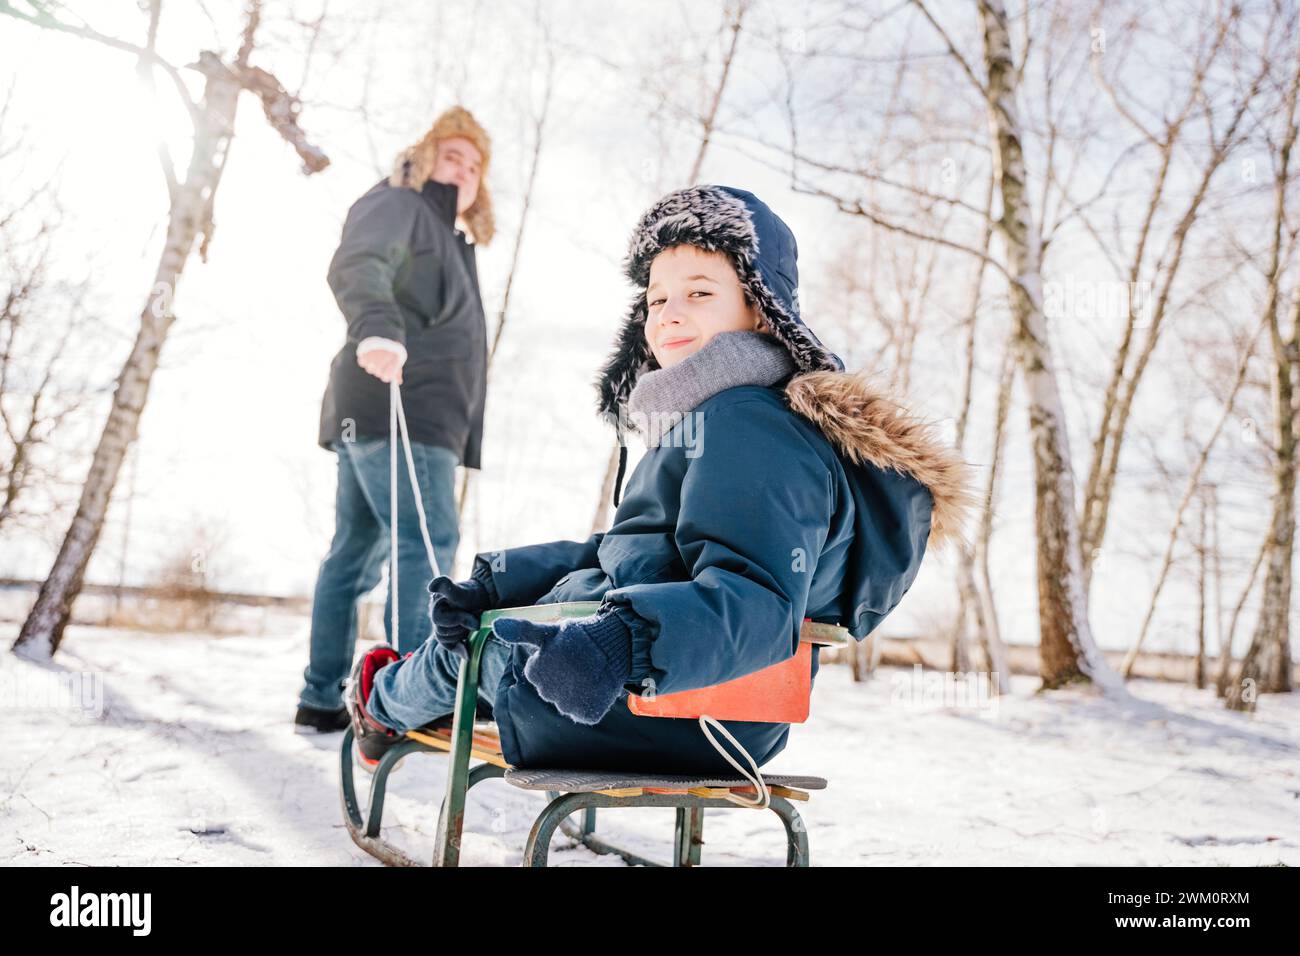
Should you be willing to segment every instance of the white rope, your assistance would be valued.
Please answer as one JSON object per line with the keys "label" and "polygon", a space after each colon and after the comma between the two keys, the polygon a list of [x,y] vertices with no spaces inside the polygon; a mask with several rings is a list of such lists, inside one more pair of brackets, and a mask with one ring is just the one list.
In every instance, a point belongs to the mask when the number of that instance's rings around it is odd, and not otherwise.
{"label": "white rope", "polygon": [[397,448],[395,439],[397,431],[397,406],[400,401],[396,380],[391,383],[390,396],[390,561],[389,565],[390,609],[390,626],[392,643],[394,648],[400,647],[398,627],[398,531],[397,508]]}
{"label": "white rope", "polygon": [[420,523],[420,529],[429,563],[435,577],[442,573],[439,567],[432,543],[422,502],[422,495],[417,492],[420,487],[417,477],[409,433],[404,412],[404,408],[398,386],[393,382],[391,393],[395,398],[398,420],[400,424],[406,461]]}
{"label": "white rope", "polygon": [[394,379],[390,384],[390,561],[389,568],[391,603],[390,619],[393,647],[399,647],[398,538],[398,509],[397,504],[398,484],[397,447],[402,444],[409,478],[419,520],[419,525],[429,563],[435,577],[441,574],[428,529],[419,482],[417,478],[410,438],[398,383]]}
{"label": "white rope", "polygon": [[[745,806],[760,809],[768,808],[770,801],[770,792],[752,756],[720,722],[708,715],[702,714],[699,718],[699,724],[706,737],[714,747],[738,772],[752,783],[760,795],[754,800],[729,792],[726,797],[727,800]],[[745,757],[753,771],[752,774],[743,767],[718,743],[709,730],[708,723],[712,723]]]}

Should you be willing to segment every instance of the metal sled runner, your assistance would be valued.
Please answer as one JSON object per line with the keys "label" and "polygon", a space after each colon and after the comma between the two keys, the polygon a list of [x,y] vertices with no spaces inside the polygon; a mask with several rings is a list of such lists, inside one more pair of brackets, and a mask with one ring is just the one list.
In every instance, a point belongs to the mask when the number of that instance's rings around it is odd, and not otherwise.
{"label": "metal sled runner", "polygon": [[[363,812],[356,794],[351,727],[345,732],[340,751],[340,791],[345,823],[354,843],[376,858],[395,867],[424,865],[380,837],[388,776],[403,758],[414,753],[447,753],[451,759],[436,832],[433,866],[458,867],[467,791],[482,780],[498,777],[521,789],[546,791],[550,800],[533,825],[524,852],[524,866],[547,866],[550,841],[556,829],[598,853],[615,853],[631,864],[663,866],[605,841],[595,834],[597,809],[620,807],[676,807],[672,866],[699,866],[705,809],[756,809],[734,801],[758,795],[753,782],[743,777],[718,777],[510,767],[503,757],[494,725],[477,720],[479,663],[493,620],[504,616],[543,621],[591,615],[599,608],[598,601],[491,610],[482,616],[480,629],[471,637],[469,659],[461,663],[455,711],[450,729],[412,731],[384,754],[370,781],[368,804]],[[847,642],[845,628],[804,620],[798,654],[782,663],[713,687],[650,698],[630,696],[627,703],[638,716],[688,717],[706,713],[722,719],[801,722],[807,718],[812,645],[835,645]],[[787,866],[809,865],[808,834],[793,803],[809,800],[809,791],[827,787],[821,777],[760,774],[769,794],[766,808],[778,815],[786,831]],[[568,817],[581,813],[576,827]]]}

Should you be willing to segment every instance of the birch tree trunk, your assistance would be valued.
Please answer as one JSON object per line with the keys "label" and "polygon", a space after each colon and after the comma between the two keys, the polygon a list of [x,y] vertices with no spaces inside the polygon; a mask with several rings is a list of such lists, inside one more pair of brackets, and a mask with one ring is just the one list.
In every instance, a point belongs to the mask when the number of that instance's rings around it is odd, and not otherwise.
{"label": "birch tree trunk", "polygon": [[1258,693],[1291,691],[1291,663],[1289,647],[1289,622],[1295,525],[1296,413],[1294,377],[1300,343],[1300,292],[1294,293],[1289,328],[1285,335],[1277,316],[1281,238],[1286,216],[1289,161],[1300,131],[1297,121],[1297,105],[1300,100],[1300,52],[1297,56],[1286,99],[1286,125],[1279,152],[1278,170],[1275,182],[1275,210],[1271,282],[1266,315],[1274,359],[1272,391],[1274,407],[1274,489],[1261,606],[1251,643],[1242,659],[1236,682],[1227,688],[1224,705],[1233,710],[1254,711]]}
{"label": "birch tree trunk", "polygon": [[151,4],[148,46],[139,47],[84,26],[63,22],[41,6],[29,15],[0,0],[0,13],[51,30],[68,34],[137,55],[143,65],[163,67],[172,77],[188,107],[194,128],[189,164],[183,181],[177,180],[166,148],[159,148],[170,199],[166,237],[152,287],[140,316],[136,339],[117,380],[109,414],[93,456],[77,510],[50,570],[12,648],[15,653],[33,659],[49,659],[58,648],[98,540],[125,455],[134,441],[161,350],[174,319],[172,306],[183,270],[197,242],[202,257],[212,236],[214,201],[229,150],[240,90],[246,89],[261,98],[267,122],[296,150],[308,174],[326,168],[330,160],[307,140],[297,122],[299,103],[270,72],[249,65],[261,16],[260,0],[249,1],[239,49],[231,65],[210,51],[203,51],[193,67],[206,78],[202,103],[192,103],[176,69],[158,58],[153,48],[161,5]]}
{"label": "birch tree trunk", "polygon": [[983,511],[976,539],[974,566],[977,571],[977,597],[981,601],[983,628],[983,648],[991,670],[997,677],[998,692],[1004,694],[1010,693],[1010,664],[1005,645],[1002,639],[989,566],[989,556],[1000,469],[1005,442],[1006,424],[1010,407],[1015,368],[1013,345],[1009,342],[1003,361],[994,426],[993,448],[983,505]]}
{"label": "birch tree trunk", "polygon": [[1241,614],[1252,590],[1260,568],[1269,551],[1271,534],[1265,536],[1257,553],[1237,603],[1234,608],[1226,634],[1221,642],[1221,650],[1216,676],[1216,697],[1226,698],[1233,658],[1232,649],[1238,622]]}
{"label": "birch tree trunk", "polygon": [[[985,649],[988,669],[997,675],[996,684],[999,693],[1003,692],[1004,675],[998,672],[999,664],[994,662],[989,637],[989,623],[986,617],[986,608],[977,586],[975,574],[975,546],[961,548],[957,556],[958,610],[952,640],[952,670],[959,673],[967,670],[970,656],[967,647],[970,626],[978,643]],[[978,319],[986,260],[980,258],[975,264],[970,293],[962,398],[956,429],[956,446],[959,453],[964,452],[971,407],[979,326]],[[978,249],[987,256],[992,236],[992,206],[995,184],[990,176],[984,203],[985,212]],[[992,502],[986,497],[984,518]]]}
{"label": "birch tree trunk", "polygon": [[1296,446],[1293,365],[1297,347],[1297,328],[1300,323],[1300,294],[1293,299],[1290,336],[1284,341],[1275,320],[1273,324],[1274,355],[1274,489],[1267,558],[1260,611],[1251,643],[1242,659],[1236,681],[1227,688],[1224,705],[1233,710],[1254,711],[1258,693],[1292,691],[1291,662],[1289,647],[1289,622],[1295,525]]}
{"label": "birch tree trunk", "polygon": [[1041,235],[1033,217],[1028,189],[1016,95],[1019,76],[1015,67],[1005,8],[1001,0],[979,0],[987,81],[986,91],[995,175],[1002,200],[1001,232],[1005,240],[1017,353],[1027,394],[1035,470],[1036,565],[1040,635],[1040,673],[1044,688],[1056,688],[1075,682],[1092,682],[1106,691],[1122,692],[1122,683],[1104,659],[1094,641],[1090,627],[1079,550],[1079,531],[1075,510],[1075,486],[1060,394],[1051,354],[1042,302]]}
{"label": "birch tree trunk", "polygon": [[217,188],[232,133],[240,87],[233,76],[214,73],[207,78],[187,176],[177,187],[172,198],[165,241],[152,288],[140,316],[140,326],[131,351],[117,379],[111,408],[97,446],[76,512],[51,569],[12,649],[31,659],[49,659],[59,647],[74,601],[82,587],[86,569],[97,543],[121,466],[130,444],[134,441],[163,343],[174,320],[172,302],[182,273],[204,223],[206,208]]}
{"label": "birch tree trunk", "polygon": [[1206,656],[1206,575],[1207,551],[1206,514],[1206,495],[1200,496],[1199,531],[1197,548],[1198,566],[1197,582],[1198,602],[1197,651],[1195,658],[1194,685],[1199,689],[1205,688]]}

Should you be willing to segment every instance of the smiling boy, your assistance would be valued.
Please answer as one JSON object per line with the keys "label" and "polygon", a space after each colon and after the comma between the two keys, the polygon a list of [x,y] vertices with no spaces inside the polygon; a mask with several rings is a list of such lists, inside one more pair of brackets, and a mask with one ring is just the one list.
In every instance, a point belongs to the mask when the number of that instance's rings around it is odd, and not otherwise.
{"label": "smiling boy", "polygon": [[[818,339],[800,316],[796,243],[787,225],[752,192],[704,184],[670,193],[644,213],[632,236],[624,272],[639,289],[596,384],[601,414],[610,422],[626,423],[625,412],[674,425],[642,432],[647,445],[608,530],[581,541],[558,541],[478,554],[469,580],[436,579],[430,586],[435,639],[404,659],[392,648],[375,648],[357,662],[347,697],[362,763],[374,763],[403,733],[453,711],[460,658],[485,609],[599,600],[598,613],[551,624],[498,616],[480,657],[479,700],[494,711],[504,758],[512,766],[729,775],[733,765],[695,720],[639,717],[628,704],[631,694],[664,694],[721,684],[793,657],[804,620],[842,624],[860,641],[897,605],[914,580],[927,548],[959,539],[963,517],[974,500],[965,463],[889,394],[852,373]],[[789,723],[721,721],[732,740],[762,766],[785,747]],[[703,454],[687,458],[680,433],[689,421],[705,438]]]}

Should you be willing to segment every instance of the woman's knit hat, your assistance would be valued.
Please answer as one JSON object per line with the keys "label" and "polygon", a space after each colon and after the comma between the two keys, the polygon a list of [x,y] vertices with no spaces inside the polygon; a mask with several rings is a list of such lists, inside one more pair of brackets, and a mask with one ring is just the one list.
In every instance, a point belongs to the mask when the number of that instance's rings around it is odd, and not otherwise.
{"label": "woman's knit hat", "polygon": [[632,235],[623,272],[639,289],[617,337],[614,350],[602,368],[596,383],[599,395],[598,411],[608,422],[619,424],[619,405],[625,405],[640,374],[659,367],[645,338],[647,307],[645,292],[653,259],[668,247],[685,244],[727,254],[740,278],[747,300],[758,305],[769,333],[788,350],[799,372],[844,371],[844,362],[825,347],[800,317],[796,241],[790,229],[770,208],[750,192],[729,186],[699,185],[675,191],[661,198],[642,217]]}
{"label": "woman's knit hat", "polygon": [[476,244],[485,246],[490,242],[495,232],[494,216],[487,180],[491,154],[491,138],[469,111],[460,106],[453,106],[439,116],[430,129],[420,141],[397,155],[389,181],[391,186],[406,186],[420,192],[432,174],[436,163],[438,142],[455,137],[463,137],[473,143],[482,158],[480,182],[475,202],[461,215]]}

